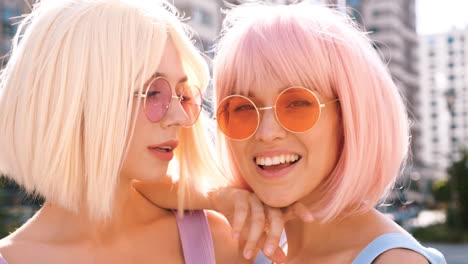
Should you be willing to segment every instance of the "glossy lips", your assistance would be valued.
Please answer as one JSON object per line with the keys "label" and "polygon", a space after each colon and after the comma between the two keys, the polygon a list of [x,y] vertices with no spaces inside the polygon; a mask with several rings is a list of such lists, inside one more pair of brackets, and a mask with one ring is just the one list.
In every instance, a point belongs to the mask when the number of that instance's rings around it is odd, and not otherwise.
{"label": "glossy lips", "polygon": [[177,147],[178,143],[178,142],[174,140],[172,141],[168,141],[161,144],[157,145],[148,146],[148,149],[154,156],[163,161],[169,161],[173,158],[174,154],[173,150]]}

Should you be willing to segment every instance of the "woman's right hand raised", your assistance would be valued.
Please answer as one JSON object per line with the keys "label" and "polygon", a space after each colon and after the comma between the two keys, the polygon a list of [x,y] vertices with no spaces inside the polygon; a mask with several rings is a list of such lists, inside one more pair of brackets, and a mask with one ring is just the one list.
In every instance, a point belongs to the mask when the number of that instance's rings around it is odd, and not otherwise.
{"label": "woman's right hand raised", "polygon": [[279,245],[284,226],[283,214],[279,208],[273,208],[264,204],[258,199],[256,195],[246,190],[230,187],[224,187],[210,193],[209,196],[213,210],[218,211],[226,217],[232,226],[232,234],[235,239],[239,239],[243,243],[243,256],[247,259],[252,259],[257,251],[257,249],[261,249],[265,255],[273,261],[280,263],[285,261],[286,257]]}

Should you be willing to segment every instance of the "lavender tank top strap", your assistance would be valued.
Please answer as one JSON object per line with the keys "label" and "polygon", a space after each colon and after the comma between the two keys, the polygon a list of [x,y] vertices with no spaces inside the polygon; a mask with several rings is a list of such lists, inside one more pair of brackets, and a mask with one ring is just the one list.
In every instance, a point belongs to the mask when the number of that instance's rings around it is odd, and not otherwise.
{"label": "lavender tank top strap", "polygon": [[180,218],[174,210],[176,216],[185,262],[187,264],[215,264],[215,258],[213,242],[206,212],[202,210],[198,210],[194,211],[188,211],[184,213],[184,217]]}
{"label": "lavender tank top strap", "polygon": [[8,264],[1,254],[0,255],[0,264]]}

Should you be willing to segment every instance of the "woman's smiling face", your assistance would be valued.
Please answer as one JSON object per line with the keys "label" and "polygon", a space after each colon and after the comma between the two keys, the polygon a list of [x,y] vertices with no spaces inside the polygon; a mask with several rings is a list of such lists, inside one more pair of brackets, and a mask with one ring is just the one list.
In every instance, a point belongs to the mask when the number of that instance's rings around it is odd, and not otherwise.
{"label": "woman's smiling face", "polygon": [[[271,206],[278,207],[287,206],[299,200],[310,199],[315,200],[314,192],[323,180],[332,172],[336,165],[340,151],[340,131],[341,127],[339,115],[339,102],[332,102],[335,98],[326,98],[317,93],[315,93],[322,104],[326,103],[316,126],[304,133],[296,133],[286,130],[278,121],[275,115],[274,108],[260,111],[260,119],[259,126],[255,134],[249,138],[241,141],[233,140],[227,140],[233,155],[234,161],[243,178],[262,201]],[[278,96],[283,89],[270,88],[261,90],[261,93],[254,88],[249,93],[250,97],[260,108],[274,105]]]}

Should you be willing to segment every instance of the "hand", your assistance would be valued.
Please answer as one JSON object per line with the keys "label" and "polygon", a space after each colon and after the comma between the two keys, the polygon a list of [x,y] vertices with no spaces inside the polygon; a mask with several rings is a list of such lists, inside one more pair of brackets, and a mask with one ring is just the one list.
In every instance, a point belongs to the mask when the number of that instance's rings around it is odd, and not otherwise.
{"label": "hand", "polygon": [[216,190],[209,195],[213,209],[223,214],[228,220],[232,227],[233,237],[236,239],[246,239],[243,251],[243,256],[247,259],[251,259],[258,248],[262,249],[265,255],[275,262],[283,262],[286,257],[282,249],[278,246],[284,226],[283,214],[280,209],[267,206],[262,203],[254,194],[242,189],[227,187]]}
{"label": "hand", "polygon": [[291,205],[287,207],[283,210],[283,218],[284,222],[287,222],[294,219],[298,218],[305,222],[310,222],[314,221],[315,217],[314,219],[312,212],[302,203],[300,202],[296,202]]}

